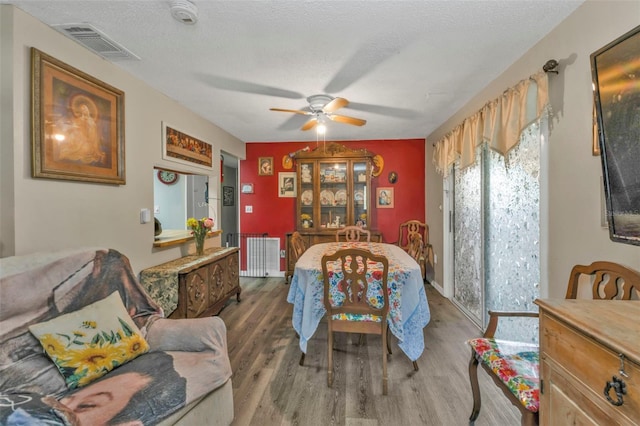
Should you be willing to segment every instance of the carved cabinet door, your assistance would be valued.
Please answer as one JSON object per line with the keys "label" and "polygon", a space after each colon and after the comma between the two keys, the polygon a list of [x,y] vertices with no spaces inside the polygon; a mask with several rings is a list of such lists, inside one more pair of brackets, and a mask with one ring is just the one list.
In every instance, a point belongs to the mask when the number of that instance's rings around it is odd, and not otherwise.
{"label": "carved cabinet door", "polygon": [[226,267],[227,277],[226,284],[225,293],[232,292],[239,288],[239,275],[238,254],[236,253],[229,256],[225,259],[226,263]]}
{"label": "carved cabinet door", "polygon": [[197,317],[206,310],[209,304],[208,286],[206,268],[201,268],[187,274],[185,280],[185,287],[187,299],[187,307],[186,318],[193,318]]}
{"label": "carved cabinet door", "polygon": [[209,294],[210,300],[214,302],[220,299],[222,299],[225,293],[225,273],[223,261],[218,261],[209,266],[210,281]]}

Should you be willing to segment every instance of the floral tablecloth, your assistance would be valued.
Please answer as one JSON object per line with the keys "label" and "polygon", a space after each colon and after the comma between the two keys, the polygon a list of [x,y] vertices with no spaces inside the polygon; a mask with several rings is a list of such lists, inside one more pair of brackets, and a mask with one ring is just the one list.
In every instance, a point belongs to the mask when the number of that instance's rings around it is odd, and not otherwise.
{"label": "floral tablecloth", "polygon": [[306,354],[308,343],[326,312],[323,302],[323,284],[321,264],[322,256],[346,248],[357,248],[366,249],[376,254],[386,256],[389,261],[389,271],[388,280],[390,311],[388,319],[389,329],[399,340],[399,346],[411,361],[418,360],[424,349],[424,340],[423,329],[431,319],[420,268],[416,261],[398,246],[384,243],[362,242],[334,242],[313,245],[301,256],[296,264],[287,300],[294,305],[292,325],[300,337],[300,349]]}

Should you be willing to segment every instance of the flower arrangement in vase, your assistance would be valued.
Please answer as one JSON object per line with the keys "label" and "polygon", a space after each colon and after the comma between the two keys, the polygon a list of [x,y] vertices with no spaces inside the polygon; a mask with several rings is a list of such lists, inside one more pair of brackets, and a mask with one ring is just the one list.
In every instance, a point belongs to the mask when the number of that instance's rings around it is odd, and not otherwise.
{"label": "flower arrangement in vase", "polygon": [[303,213],[300,217],[302,223],[302,227],[304,228],[308,228],[310,227],[310,223],[311,217],[309,214]]}
{"label": "flower arrangement in vase", "polygon": [[363,213],[359,215],[359,219],[356,221],[356,225],[362,227],[366,227],[367,214],[365,213]]}
{"label": "flower arrangement in vase", "polygon": [[192,234],[194,238],[196,246],[196,255],[204,255],[204,242],[207,235],[209,231],[213,228],[214,224],[214,220],[211,218],[203,218],[199,220],[190,217],[187,221],[187,227],[192,230]]}

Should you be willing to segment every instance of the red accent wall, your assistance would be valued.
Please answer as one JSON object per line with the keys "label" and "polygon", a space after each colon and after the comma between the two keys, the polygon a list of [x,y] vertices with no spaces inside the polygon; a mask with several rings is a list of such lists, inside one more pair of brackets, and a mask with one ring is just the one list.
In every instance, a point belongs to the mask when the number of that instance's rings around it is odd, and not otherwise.
{"label": "red accent wall", "polygon": [[[375,211],[375,223],[373,227],[383,233],[383,242],[396,243],[399,224],[410,219],[425,220],[425,139],[403,139],[401,140],[375,140],[338,142],[352,149],[365,148],[383,157],[384,167],[381,175],[372,179],[372,218]],[[271,237],[281,237],[281,249],[285,249],[285,234],[293,230],[295,225],[295,198],[282,198],[278,196],[278,172],[295,172],[295,167],[287,171],[282,164],[282,157],[308,146],[313,150],[316,146],[315,142],[254,142],[245,144],[247,159],[240,161],[240,183],[253,183],[255,192],[251,194],[240,193],[240,233],[267,233]],[[375,209],[375,191],[377,187],[394,187],[394,208],[382,209]],[[273,157],[273,175],[258,176],[258,157]],[[395,184],[389,183],[388,176],[392,170],[399,174]],[[253,213],[245,213],[245,206],[252,206]],[[285,267],[282,259],[281,270]]]}

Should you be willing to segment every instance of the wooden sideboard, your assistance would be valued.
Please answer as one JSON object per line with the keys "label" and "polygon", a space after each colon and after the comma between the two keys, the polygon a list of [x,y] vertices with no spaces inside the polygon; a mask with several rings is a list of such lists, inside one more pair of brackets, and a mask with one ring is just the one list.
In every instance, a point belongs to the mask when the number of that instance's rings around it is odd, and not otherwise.
{"label": "wooden sideboard", "polygon": [[[539,414],[541,425],[579,424],[584,425],[637,425],[640,420],[640,301],[600,300],[565,300],[547,299],[536,301],[540,308],[540,369],[541,389]],[[617,396],[615,382],[625,389],[625,393]]]}
{"label": "wooden sideboard", "polygon": [[[323,231],[298,231],[302,237],[307,248],[308,248],[316,244],[336,241],[336,234],[337,228]],[[286,256],[285,266],[286,264],[285,281],[288,281],[293,276],[295,265],[294,256],[293,256],[290,242],[293,231],[286,234],[285,250]],[[370,230],[370,240],[373,242],[382,242],[382,233],[379,231]],[[366,240],[366,235],[361,235],[361,240]]]}
{"label": "wooden sideboard", "polygon": [[210,316],[218,314],[228,299],[235,294],[239,303],[241,290],[239,276],[238,247],[217,247],[205,250],[204,256],[190,255],[143,270],[140,274],[140,282],[152,298],[162,307],[166,317],[171,318],[190,318]]}

